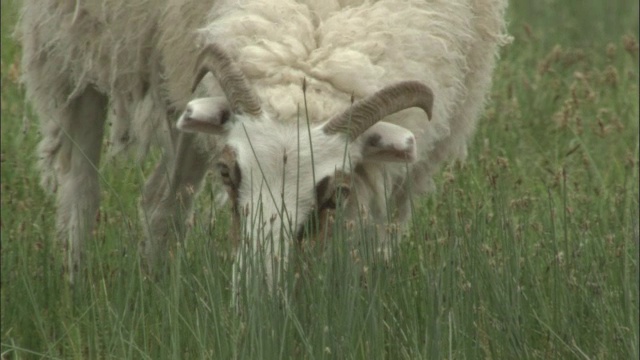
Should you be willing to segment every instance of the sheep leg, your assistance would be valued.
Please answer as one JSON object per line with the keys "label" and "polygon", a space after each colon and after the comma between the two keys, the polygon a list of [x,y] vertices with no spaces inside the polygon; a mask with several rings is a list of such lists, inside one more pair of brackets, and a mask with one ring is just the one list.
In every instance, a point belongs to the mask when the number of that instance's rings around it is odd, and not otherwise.
{"label": "sheep leg", "polygon": [[171,249],[169,247],[184,237],[186,220],[192,209],[195,196],[199,192],[208,168],[209,156],[195,145],[195,135],[186,133],[179,133],[177,143],[177,150],[175,156],[165,155],[153,173],[146,182],[141,202],[141,214],[146,234],[141,251],[151,272],[156,272],[166,261],[166,256]]}
{"label": "sheep leg", "polygon": [[64,113],[67,119],[60,119],[61,128],[60,151],[56,160],[56,174],[58,186],[57,193],[57,224],[58,238],[62,241],[65,257],[65,265],[69,280],[72,284],[82,264],[84,244],[92,235],[99,206],[100,189],[98,168],[108,103],[107,98],[92,87],[87,87],[80,95],[70,101]]}

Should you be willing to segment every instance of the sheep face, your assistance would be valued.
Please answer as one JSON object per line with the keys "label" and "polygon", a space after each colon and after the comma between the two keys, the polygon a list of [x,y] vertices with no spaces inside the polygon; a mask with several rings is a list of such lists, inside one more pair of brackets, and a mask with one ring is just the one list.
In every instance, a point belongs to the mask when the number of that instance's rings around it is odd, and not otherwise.
{"label": "sheep face", "polygon": [[178,130],[209,133],[221,137],[225,145],[217,163],[218,171],[232,202],[234,221],[234,238],[248,237],[257,242],[264,239],[283,240],[300,239],[310,236],[320,241],[329,235],[322,232],[332,212],[350,201],[353,171],[358,165],[368,161],[403,162],[413,162],[416,158],[415,137],[408,129],[388,123],[378,121],[352,140],[347,133],[326,133],[329,122],[309,128],[306,121],[283,121],[263,113],[258,117],[234,114],[225,98],[202,98],[191,101],[177,123]]}
{"label": "sheep face", "polygon": [[[221,137],[225,145],[218,163],[218,169],[233,202],[235,239],[246,236],[252,239],[254,251],[260,248],[286,256],[288,246],[279,247],[292,239],[304,237],[304,233],[325,236],[314,229],[321,228],[330,211],[350,200],[352,174],[357,173],[358,165],[368,162],[411,162],[416,160],[416,144],[414,135],[406,128],[379,121],[386,116],[409,107],[420,107],[431,117],[433,94],[427,86],[413,81],[403,82],[389,86],[366,98],[353,103],[351,107],[320,124],[308,126],[305,120],[277,119],[261,107],[259,98],[244,75],[225,52],[215,44],[204,48],[198,59],[194,84],[194,90],[206,74],[211,72],[218,81],[225,96],[195,99],[188,104],[176,127],[182,131],[206,133]],[[315,219],[318,226],[304,226]]]}

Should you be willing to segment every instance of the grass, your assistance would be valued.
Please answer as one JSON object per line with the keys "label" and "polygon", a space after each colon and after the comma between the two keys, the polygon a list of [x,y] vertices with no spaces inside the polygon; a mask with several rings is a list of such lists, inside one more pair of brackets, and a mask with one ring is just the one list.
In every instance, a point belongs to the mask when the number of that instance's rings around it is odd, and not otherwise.
{"label": "grass", "polygon": [[1,113],[2,117],[1,205],[1,358],[132,358],[136,359],[189,358],[314,358],[360,358],[630,359],[638,359],[639,203],[638,1],[555,0],[537,1],[513,0],[508,14],[514,43],[503,50],[489,105],[470,148],[468,162],[445,168],[436,180],[438,192],[418,201],[411,234],[389,267],[371,266],[352,260],[345,246],[332,246],[327,256],[315,262],[313,272],[288,271],[286,282],[297,284],[296,291],[278,302],[256,289],[244,289],[239,314],[230,307],[231,246],[225,240],[230,218],[225,210],[216,219],[210,219],[213,191],[210,184],[203,191],[189,239],[173,253],[170,276],[152,282],[141,273],[136,244],[141,237],[135,205],[144,177],[153,161],[141,165],[125,160],[103,164],[103,200],[95,241],[87,247],[89,280],[71,288],[61,279],[59,252],[54,241],[54,199],[39,188],[34,150],[38,140],[37,120],[24,101],[24,91],[17,82],[20,48],[10,37],[18,6],[15,1],[2,1]]}

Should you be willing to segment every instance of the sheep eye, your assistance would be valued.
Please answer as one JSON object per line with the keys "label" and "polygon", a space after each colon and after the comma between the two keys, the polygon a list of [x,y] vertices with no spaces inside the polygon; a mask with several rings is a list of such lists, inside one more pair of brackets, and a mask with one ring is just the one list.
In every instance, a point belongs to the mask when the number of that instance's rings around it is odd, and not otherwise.
{"label": "sheep eye", "polygon": [[230,177],[230,171],[228,165],[227,165],[223,163],[220,163],[216,165],[221,176],[226,177]]}
{"label": "sheep eye", "polygon": [[336,193],[335,197],[338,199],[345,199],[349,196],[350,192],[350,187],[346,185],[338,185],[336,188]]}
{"label": "sheep eye", "polygon": [[[228,187],[228,190],[237,190],[241,182],[242,175],[236,159],[236,150],[232,146],[226,145],[222,151],[220,159],[217,163],[216,166],[224,185]],[[232,196],[237,196],[237,192],[233,192]]]}
{"label": "sheep eye", "polygon": [[338,204],[340,204],[348,198],[350,193],[350,185],[344,181],[343,175],[339,174],[336,176],[327,176],[317,183],[315,188],[316,198],[316,205],[313,209],[312,213],[304,226],[302,226],[298,229],[297,236],[299,242],[307,235],[311,235],[319,233],[320,229],[320,224],[324,224],[330,215],[331,211],[327,212],[326,210],[335,210]]}
{"label": "sheep eye", "polygon": [[326,209],[335,210],[338,204],[343,202],[349,195],[350,191],[349,187],[345,186],[340,186],[335,189],[334,194],[330,197],[321,205],[321,209]]}
{"label": "sheep eye", "polygon": [[345,200],[349,196],[350,188],[347,184],[335,184],[332,177],[326,177],[320,181],[316,187],[316,192],[318,208],[319,210],[328,209],[336,209],[337,203]]}
{"label": "sheep eye", "polygon": [[222,179],[223,183],[227,186],[232,186],[231,172],[229,167],[227,164],[223,163],[218,163],[217,166],[218,171]]}

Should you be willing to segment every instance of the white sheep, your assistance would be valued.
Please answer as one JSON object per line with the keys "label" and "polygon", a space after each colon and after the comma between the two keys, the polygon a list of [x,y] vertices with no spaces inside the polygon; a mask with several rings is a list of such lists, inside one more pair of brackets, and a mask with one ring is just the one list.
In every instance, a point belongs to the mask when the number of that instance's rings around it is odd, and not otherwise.
{"label": "white sheep", "polygon": [[[64,248],[67,259],[65,263],[71,282],[81,262],[84,245],[92,233],[99,204],[100,178],[98,168],[101,155],[104,127],[109,112],[111,112],[111,142],[114,152],[136,143],[143,154],[152,142],[160,142],[165,149],[163,164],[170,164],[173,153],[170,118],[172,110],[167,107],[161,87],[162,75],[157,40],[159,19],[165,4],[160,1],[98,0],[25,0],[18,29],[23,49],[22,67],[27,96],[40,117],[42,139],[38,148],[41,182],[44,188],[57,194],[57,236]],[[157,191],[162,191],[163,166],[159,166],[145,189],[144,199],[152,199]]]}
{"label": "white sheep", "polygon": [[[44,185],[57,191],[59,237],[68,245],[69,266],[76,268],[80,262],[83,242],[90,236],[99,201],[99,175],[97,170],[107,109],[113,109],[111,140],[119,149],[136,142],[145,150],[153,139],[159,139],[165,150],[163,159],[146,183],[141,202],[142,221],[147,232],[143,253],[153,268],[162,261],[169,241],[184,235],[184,223],[209,167],[216,162],[232,201],[235,237],[249,236],[248,251],[264,253],[269,265],[274,257],[287,255],[290,239],[302,237],[310,231],[304,224],[317,215],[322,220],[341,197],[346,197],[345,212],[350,219],[361,214],[361,207],[374,222],[404,224],[410,215],[409,197],[423,193],[431,187],[431,177],[443,161],[466,156],[466,145],[484,104],[499,46],[507,41],[504,23],[505,0],[402,0],[360,1],[150,0],[25,0],[22,22],[26,92],[40,115],[44,137],[39,147]],[[174,112],[187,109],[178,122],[180,129],[218,134],[205,136],[171,131]],[[205,78],[197,93],[209,97],[190,102],[193,82],[209,71],[215,76]],[[306,102],[300,87],[306,78]],[[351,110],[351,97],[357,99]]]}
{"label": "white sheep", "polygon": [[[189,91],[189,69],[196,68],[194,89],[208,72],[214,76],[205,79],[198,92],[207,96],[189,102],[177,125],[179,130],[212,134],[200,147],[211,149],[232,202],[236,236],[249,239],[240,251],[241,256],[264,257],[268,279],[273,280],[287,260],[290,244],[303,237],[327,237],[321,231],[339,199],[345,200],[343,213],[348,220],[364,215],[377,225],[377,237],[385,241],[384,225],[405,224],[411,213],[410,197],[422,194],[432,187],[431,177],[443,161],[466,156],[467,144],[484,104],[499,46],[507,41],[504,20],[505,0],[469,0],[427,1],[423,0],[339,1],[217,1],[210,11],[199,11],[196,18],[169,18],[171,24],[204,24],[185,42],[183,30],[164,25],[163,57],[172,100]],[[184,9],[189,1],[175,1],[175,9]],[[307,225],[314,219],[322,223],[314,229]],[[359,100],[350,105],[352,96]],[[303,78],[305,91],[300,89]]]}

